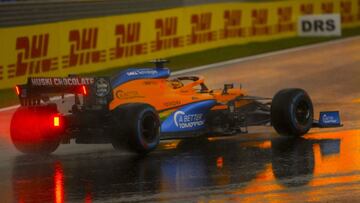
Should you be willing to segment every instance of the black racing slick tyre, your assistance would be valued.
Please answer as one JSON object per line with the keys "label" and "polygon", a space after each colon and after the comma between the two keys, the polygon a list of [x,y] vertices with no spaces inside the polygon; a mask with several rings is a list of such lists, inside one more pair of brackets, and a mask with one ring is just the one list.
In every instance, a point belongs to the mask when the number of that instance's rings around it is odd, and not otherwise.
{"label": "black racing slick tyre", "polygon": [[62,131],[61,127],[54,127],[52,122],[53,116],[58,116],[58,113],[56,105],[53,104],[45,106],[29,106],[31,107],[23,106],[19,107],[15,112],[12,118],[10,126],[10,133],[11,139],[15,147],[21,152],[27,154],[49,154],[55,151],[58,147],[60,143],[60,138]]}
{"label": "black racing slick tyre", "polygon": [[134,103],[130,104],[127,104],[120,106],[114,110],[113,115],[116,127],[115,133],[113,133],[112,144],[115,149],[122,149],[124,148],[139,154],[146,154],[152,151],[156,148],[159,143],[160,137],[160,120],[158,114],[155,109],[151,106],[147,104],[139,103]]}
{"label": "black racing slick tyre", "polygon": [[313,122],[313,105],[311,100],[307,93],[301,89],[293,88],[291,89],[285,89],[278,92],[274,97],[272,101],[271,110],[271,122],[274,128],[280,135],[291,136],[301,136],[305,134],[309,131],[312,126]]}

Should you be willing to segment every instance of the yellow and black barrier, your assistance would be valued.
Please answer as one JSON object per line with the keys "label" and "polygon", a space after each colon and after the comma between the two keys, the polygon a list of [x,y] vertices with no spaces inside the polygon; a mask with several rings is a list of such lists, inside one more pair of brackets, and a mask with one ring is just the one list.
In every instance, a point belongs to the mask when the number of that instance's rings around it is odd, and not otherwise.
{"label": "yellow and black barrier", "polygon": [[6,28],[0,28],[0,89],[12,87],[16,83],[24,83],[29,76],[65,76],[71,73],[75,74],[97,71],[114,67],[134,64],[156,58],[161,58],[219,47],[240,44],[257,41],[263,41],[295,36],[297,31],[297,21],[299,16],[308,14],[341,13],[342,27],[354,27],[360,25],[360,0],[300,0],[298,1],[286,1],[266,3],[224,3],[186,7],[150,12],[67,21],[35,25]]}

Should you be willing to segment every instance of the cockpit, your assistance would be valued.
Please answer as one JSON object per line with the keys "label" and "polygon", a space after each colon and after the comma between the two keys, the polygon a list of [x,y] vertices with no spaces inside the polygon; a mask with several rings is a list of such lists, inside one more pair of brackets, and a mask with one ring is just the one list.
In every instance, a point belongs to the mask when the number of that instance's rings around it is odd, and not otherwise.
{"label": "cockpit", "polygon": [[168,82],[169,86],[174,89],[180,89],[181,87],[181,91],[185,92],[188,91],[195,91],[201,93],[206,93],[210,91],[204,83],[204,78],[201,76],[179,76],[181,77],[177,77],[169,79]]}

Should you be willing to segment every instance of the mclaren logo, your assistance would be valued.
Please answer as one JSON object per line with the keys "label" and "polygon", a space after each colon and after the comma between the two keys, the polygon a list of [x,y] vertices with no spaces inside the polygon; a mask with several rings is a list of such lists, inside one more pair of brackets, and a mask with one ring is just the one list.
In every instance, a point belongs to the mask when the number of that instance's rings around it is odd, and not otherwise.
{"label": "mclaren logo", "polygon": [[182,128],[190,128],[202,126],[204,125],[203,113],[191,114],[186,114],[185,112],[181,111],[177,111],[174,115],[174,122],[177,127]]}

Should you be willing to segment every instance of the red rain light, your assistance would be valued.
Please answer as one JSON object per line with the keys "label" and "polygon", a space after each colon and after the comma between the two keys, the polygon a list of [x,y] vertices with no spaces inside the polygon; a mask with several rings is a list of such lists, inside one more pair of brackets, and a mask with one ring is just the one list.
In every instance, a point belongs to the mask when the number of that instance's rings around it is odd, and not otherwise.
{"label": "red rain light", "polygon": [[17,86],[15,86],[16,93],[19,97],[20,93],[20,88]]}
{"label": "red rain light", "polygon": [[82,85],[82,92],[85,97],[87,94],[88,94],[87,89],[85,85]]}
{"label": "red rain light", "polygon": [[221,156],[217,158],[216,163],[217,168],[223,168],[223,163],[224,161],[222,156]]}
{"label": "red rain light", "polygon": [[60,127],[60,117],[58,116],[54,116],[53,119],[53,126],[56,127]]}

